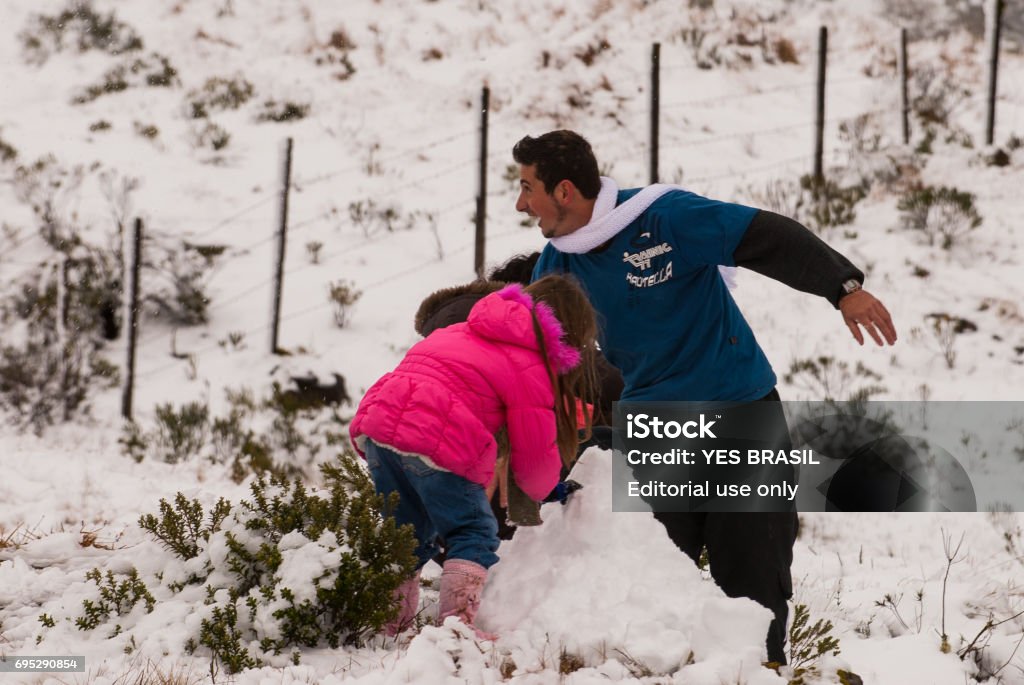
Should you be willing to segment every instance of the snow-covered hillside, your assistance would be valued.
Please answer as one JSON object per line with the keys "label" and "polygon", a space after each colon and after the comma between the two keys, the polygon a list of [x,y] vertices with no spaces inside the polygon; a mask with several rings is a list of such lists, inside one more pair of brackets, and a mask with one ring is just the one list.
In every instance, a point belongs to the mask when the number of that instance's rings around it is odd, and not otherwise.
{"label": "snow-covered hillside", "polygon": [[[661,178],[709,196],[791,212],[814,224],[799,178],[812,168],[817,27],[829,28],[826,175],[851,194],[852,221],[819,229],[823,238],[867,272],[867,287],[890,308],[901,339],[894,348],[859,347],[828,303],[742,270],[735,296],[780,377],[783,398],[814,399],[881,385],[874,398],[897,400],[1018,401],[1024,376],[1024,278],[1019,186],[1024,158],[1024,65],[1019,34],[1008,29],[1001,56],[995,145],[984,146],[987,56],[972,3],[912,2],[588,0],[563,4],[529,0],[350,0],[345,3],[211,0],[95,0],[94,9],[123,23],[105,45],[137,36],[141,50],[80,50],[74,20],[56,28],[39,22],[68,8],[64,0],[6,3],[0,11],[0,296],[10,304],[27,284],[51,283],[60,260],[46,228],[73,229],[87,245],[113,253],[120,224],[143,218],[153,264],[183,241],[220,250],[200,280],[209,300],[204,325],[175,326],[149,306],[140,327],[134,407],[140,426],[152,427],[159,403],[202,402],[218,417],[231,407],[224,391],[248,388],[259,398],[290,375],[342,373],[354,401],[418,339],[411,323],[420,300],[435,289],[472,280],[481,88],[490,88],[486,262],[490,266],[544,245],[538,230],[513,210],[519,182],[510,147],[524,135],[571,127],[591,140],[604,172],[626,187],[647,183],[650,44],[661,42]],[[460,626],[426,627],[416,638],[378,639],[366,648],[307,649],[296,667],[287,658],[232,677],[237,682],[785,683],[759,663],[766,612],[747,600],[729,600],[673,546],[648,514],[610,512],[610,453],[591,449],[573,475],[586,486],[567,507],[546,506],[544,527],[522,531],[502,549],[484,599],[481,624],[502,634],[495,644],[477,644]],[[200,609],[156,580],[170,557],[135,522],[179,490],[206,503],[247,494],[228,464],[201,459],[135,461],[122,453],[121,392],[117,387],[93,391],[90,413],[36,435],[7,423],[0,436],[0,654],[87,655],[88,673],[51,676],[51,682],[132,682],[148,669],[189,682],[209,681],[208,656],[183,652]],[[837,682],[836,669],[852,670],[870,684],[1023,682],[1024,520],[1018,513],[934,515],[806,514],[794,553],[795,602],[833,623],[841,654],[820,661],[822,682]],[[95,587],[84,576],[92,567],[121,571],[133,566],[161,593],[158,611],[126,615],[121,634],[78,631],[70,620]],[[906,197],[927,185],[969,192],[981,222],[950,239],[907,227]],[[288,356],[268,354],[283,145],[294,139],[280,341]],[[912,141],[902,145],[896,56],[901,23],[911,29]],[[327,289],[341,280],[362,293],[340,329]],[[829,386],[805,373],[783,378],[794,362],[832,358]],[[14,314],[3,325],[2,345],[21,346],[30,334]],[[144,270],[142,293],[166,290],[169,267]],[[124,333],[99,353],[124,371]],[[1,674],[0,682],[44,682],[45,676]],[[943,548],[965,539],[952,565]],[[59,619],[51,630],[38,621],[43,613]],[[428,587],[425,613],[437,598]],[[952,650],[939,651],[943,631]]]}

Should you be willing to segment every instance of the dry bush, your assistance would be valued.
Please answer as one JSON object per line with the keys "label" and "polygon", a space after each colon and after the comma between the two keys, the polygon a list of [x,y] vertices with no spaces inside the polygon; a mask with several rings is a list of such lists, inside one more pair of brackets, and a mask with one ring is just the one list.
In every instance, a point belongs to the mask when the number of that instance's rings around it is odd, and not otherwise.
{"label": "dry bush", "polygon": [[775,54],[779,61],[783,63],[795,64],[799,64],[799,59],[797,51],[793,43],[788,38],[780,37],[774,41],[772,47]]}

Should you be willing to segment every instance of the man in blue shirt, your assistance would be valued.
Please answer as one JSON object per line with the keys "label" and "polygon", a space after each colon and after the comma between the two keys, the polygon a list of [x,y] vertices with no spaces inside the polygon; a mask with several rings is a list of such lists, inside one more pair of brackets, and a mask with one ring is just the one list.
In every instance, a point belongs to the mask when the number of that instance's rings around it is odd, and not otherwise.
{"label": "man in blue shirt", "polygon": [[[775,374],[728,289],[731,267],[744,266],[801,290],[824,297],[838,309],[855,340],[863,345],[865,330],[878,345],[896,343],[896,333],[889,313],[880,301],[862,288],[863,273],[798,222],[771,212],[705,198],[676,187],[657,184],[641,189],[619,190],[611,179],[601,177],[590,143],[574,132],[562,130],[519,140],[512,153],[520,168],[520,192],[515,209],[538,219],[543,236],[549,240],[534,271],[534,279],[551,272],[573,273],[585,289],[602,323],[600,345],[607,359],[622,371],[625,384],[622,401],[731,401],[778,400]],[[716,513],[662,512],[654,514],[680,549],[696,561],[706,546],[711,574],[726,594],[753,598],[775,613],[767,639],[768,661],[783,663],[788,598],[792,595],[790,568],[798,523],[795,513]]]}

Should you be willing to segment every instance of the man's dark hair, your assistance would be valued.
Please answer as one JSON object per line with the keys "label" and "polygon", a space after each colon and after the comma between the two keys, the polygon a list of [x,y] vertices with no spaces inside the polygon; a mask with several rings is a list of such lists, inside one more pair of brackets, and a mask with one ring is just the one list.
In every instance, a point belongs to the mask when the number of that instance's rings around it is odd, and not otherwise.
{"label": "man's dark hair", "polygon": [[516,163],[526,166],[536,166],[536,177],[543,182],[546,192],[551,193],[556,185],[563,180],[570,180],[587,200],[596,198],[600,189],[600,174],[594,153],[589,143],[577,133],[567,130],[559,130],[543,134],[535,138],[527,136],[518,141],[513,148],[513,157]]}
{"label": "man's dark hair", "polygon": [[488,275],[488,280],[527,285],[531,282],[532,273],[541,253],[537,251],[530,254],[522,254],[514,256],[503,264],[493,269]]}

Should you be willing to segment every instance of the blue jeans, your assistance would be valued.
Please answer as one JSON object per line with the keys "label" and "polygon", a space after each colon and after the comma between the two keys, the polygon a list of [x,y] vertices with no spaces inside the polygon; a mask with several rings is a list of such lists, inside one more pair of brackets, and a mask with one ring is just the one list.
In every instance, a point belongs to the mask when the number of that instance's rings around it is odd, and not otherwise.
{"label": "blue jeans", "polygon": [[432,468],[418,457],[406,456],[367,440],[365,447],[366,458],[377,492],[386,496],[393,492],[399,494],[399,503],[394,509],[384,513],[393,517],[398,525],[412,524],[418,544],[415,551],[419,569],[437,555],[443,542],[447,550],[447,558],[469,560],[489,569],[499,558],[495,553],[500,543],[497,533],[498,526],[483,487],[453,473]]}

